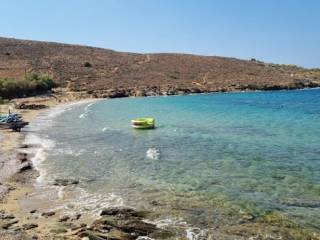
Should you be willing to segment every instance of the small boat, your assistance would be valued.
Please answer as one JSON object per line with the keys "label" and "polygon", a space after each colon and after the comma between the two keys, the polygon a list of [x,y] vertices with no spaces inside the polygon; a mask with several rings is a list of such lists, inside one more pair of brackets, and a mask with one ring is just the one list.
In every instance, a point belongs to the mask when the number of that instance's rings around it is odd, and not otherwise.
{"label": "small boat", "polygon": [[22,128],[28,125],[28,122],[23,121],[22,116],[18,114],[14,113],[8,113],[10,114],[1,115],[0,113],[0,130],[5,129],[11,129],[14,131],[20,131],[21,129]]}
{"label": "small boat", "polygon": [[138,119],[131,120],[132,127],[136,129],[151,129],[155,128],[155,119],[153,118],[136,118]]}

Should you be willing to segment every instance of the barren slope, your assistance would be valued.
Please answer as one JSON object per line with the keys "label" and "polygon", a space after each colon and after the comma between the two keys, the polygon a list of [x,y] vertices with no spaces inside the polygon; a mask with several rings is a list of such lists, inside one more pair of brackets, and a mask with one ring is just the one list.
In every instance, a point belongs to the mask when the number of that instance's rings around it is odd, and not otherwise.
{"label": "barren slope", "polygon": [[[294,66],[269,64],[253,60],[249,61],[230,58],[201,56],[182,54],[146,54],[124,53],[105,49],[74,45],[46,42],[20,40],[4,38],[0,38],[0,77],[11,77],[20,78],[29,73],[41,73],[51,75],[56,82],[72,91],[85,91],[100,96],[118,96],[164,94],[174,94],[184,92],[228,91],[241,90],[299,88],[320,86],[320,69],[310,70]],[[85,66],[87,61],[91,67]]]}

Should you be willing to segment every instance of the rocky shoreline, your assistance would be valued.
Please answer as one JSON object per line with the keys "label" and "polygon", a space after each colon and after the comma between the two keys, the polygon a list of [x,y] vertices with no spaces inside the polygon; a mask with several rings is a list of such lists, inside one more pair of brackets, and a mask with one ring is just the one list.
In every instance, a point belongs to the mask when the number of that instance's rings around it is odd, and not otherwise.
{"label": "rocky shoreline", "polygon": [[217,88],[211,89],[207,89],[200,87],[188,88],[166,87],[154,86],[150,87],[138,88],[121,88],[102,90],[92,90],[81,93],[87,96],[97,98],[111,98],[134,97],[162,96],[182,95],[195,94],[208,93],[231,92],[238,92],[261,91],[289,90],[307,89],[312,88],[316,88],[320,87],[320,83],[309,81],[311,80],[298,80],[293,83],[288,85],[268,85],[270,84],[260,85],[253,84],[241,85],[235,84],[228,87]]}

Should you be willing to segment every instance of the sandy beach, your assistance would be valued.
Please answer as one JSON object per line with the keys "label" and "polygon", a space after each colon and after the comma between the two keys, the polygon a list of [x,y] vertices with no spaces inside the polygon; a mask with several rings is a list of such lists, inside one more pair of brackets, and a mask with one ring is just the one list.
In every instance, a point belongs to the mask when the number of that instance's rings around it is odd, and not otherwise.
{"label": "sandy beach", "polygon": [[[62,216],[54,213],[43,213],[39,212],[35,209],[30,212],[26,212],[20,201],[34,191],[34,184],[35,180],[39,174],[32,166],[32,156],[28,156],[26,152],[29,146],[25,145],[24,142],[27,132],[23,128],[21,132],[14,132],[10,130],[0,131],[0,138],[1,142],[0,147],[0,219],[1,226],[0,233],[0,239],[56,239],[57,232],[50,232],[57,222],[61,221]],[[15,104],[22,102],[28,104],[39,104],[47,106],[46,108],[39,110],[14,109],[14,103],[1,105],[1,112],[4,113],[8,111],[9,107],[14,111],[22,115],[25,121],[32,122],[39,114],[52,108],[66,104],[72,104],[92,101],[92,99],[78,101],[72,98],[58,98],[55,96],[44,96],[15,100]],[[75,220],[78,216],[74,216]]]}

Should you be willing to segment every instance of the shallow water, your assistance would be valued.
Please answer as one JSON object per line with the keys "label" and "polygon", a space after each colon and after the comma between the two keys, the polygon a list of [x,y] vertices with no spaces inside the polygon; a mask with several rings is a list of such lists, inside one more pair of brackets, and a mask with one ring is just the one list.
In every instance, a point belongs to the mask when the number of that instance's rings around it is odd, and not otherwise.
{"label": "shallow water", "polygon": [[[35,159],[36,166],[40,171],[39,186],[46,185],[57,177],[81,179],[79,186],[63,189],[71,196],[75,197],[77,204],[94,212],[103,206],[114,205],[127,205],[155,210],[159,219],[176,219],[202,225],[222,223],[238,213],[248,213],[258,216],[270,211],[276,211],[305,226],[320,228],[320,89],[310,90],[238,93],[144,98],[130,98],[101,101],[68,108],[61,114],[46,115],[34,122],[31,128],[35,131],[29,134],[29,141],[38,142],[43,148]],[[130,126],[130,119],[143,116],[151,116],[156,118],[156,129],[145,131],[134,130]]]}

